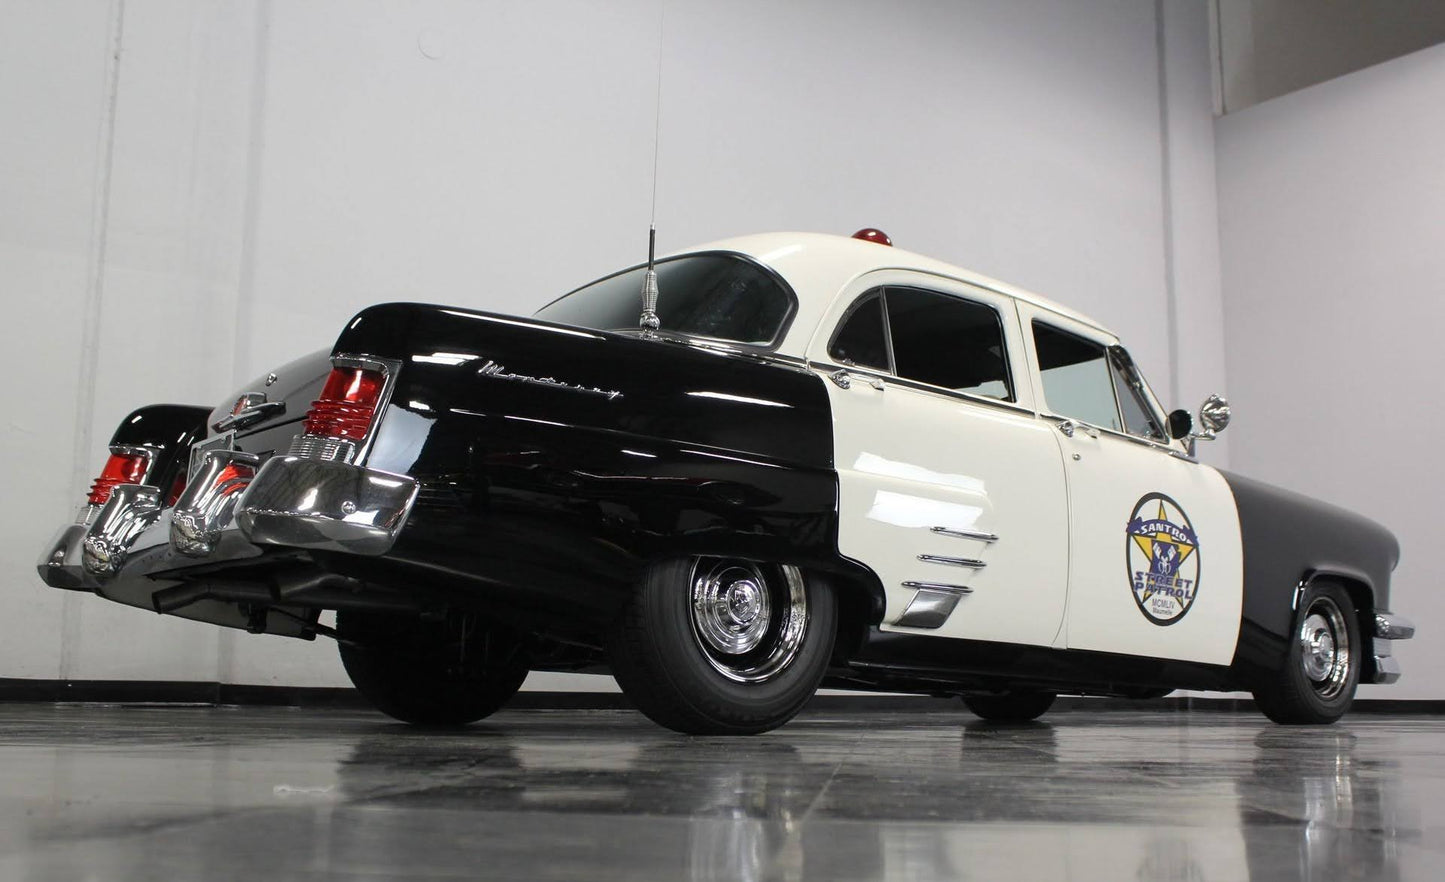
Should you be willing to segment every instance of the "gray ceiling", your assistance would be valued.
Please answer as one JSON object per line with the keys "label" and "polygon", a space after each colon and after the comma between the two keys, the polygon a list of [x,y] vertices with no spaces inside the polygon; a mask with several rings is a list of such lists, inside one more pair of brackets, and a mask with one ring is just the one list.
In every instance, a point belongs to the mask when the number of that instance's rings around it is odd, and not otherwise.
{"label": "gray ceiling", "polygon": [[1239,111],[1254,104],[1445,41],[1445,0],[1216,0],[1218,13],[1217,50],[1224,112]]}

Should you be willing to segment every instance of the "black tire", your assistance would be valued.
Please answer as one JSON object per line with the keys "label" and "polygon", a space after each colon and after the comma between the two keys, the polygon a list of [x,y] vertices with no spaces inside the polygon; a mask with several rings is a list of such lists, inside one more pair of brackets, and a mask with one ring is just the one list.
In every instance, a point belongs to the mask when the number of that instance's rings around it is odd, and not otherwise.
{"label": "black tire", "polygon": [[831,588],[791,567],[731,559],[703,557],[667,561],[649,566],[610,638],[608,652],[613,673],[626,695],[655,723],[685,734],[738,735],[768,731],[789,721],[813,695],[828,665],[837,627],[837,604]]}
{"label": "black tire", "polygon": [[1311,585],[1305,592],[1297,613],[1282,667],[1256,684],[1253,693],[1257,706],[1268,718],[1282,725],[1328,724],[1338,720],[1350,707],[1358,684],[1363,650],[1358,614],[1346,590],[1338,584],[1321,582]]}
{"label": "black tire", "polygon": [[977,716],[986,720],[1005,722],[1023,722],[1036,719],[1047,711],[1057,698],[1054,692],[1008,692],[994,695],[967,695],[962,697],[963,704]]}
{"label": "black tire", "polygon": [[341,662],[354,685],[371,704],[390,717],[412,724],[430,727],[457,727],[487,717],[501,707],[519,690],[529,671],[524,636],[473,614],[453,614],[438,622],[391,614],[342,610],[337,613],[337,629],[343,642],[339,644]]}

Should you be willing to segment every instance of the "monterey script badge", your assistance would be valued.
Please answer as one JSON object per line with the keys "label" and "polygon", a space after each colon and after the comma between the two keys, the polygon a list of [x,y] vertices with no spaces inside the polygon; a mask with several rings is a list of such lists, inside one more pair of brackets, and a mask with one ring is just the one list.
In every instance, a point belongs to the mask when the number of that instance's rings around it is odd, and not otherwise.
{"label": "monterey script badge", "polygon": [[1167,626],[1181,619],[1191,607],[1200,586],[1200,555],[1199,542],[1188,516],[1174,500],[1162,493],[1149,493],[1138,501],[1126,529],[1126,562],[1134,599],[1145,617],[1157,625]]}

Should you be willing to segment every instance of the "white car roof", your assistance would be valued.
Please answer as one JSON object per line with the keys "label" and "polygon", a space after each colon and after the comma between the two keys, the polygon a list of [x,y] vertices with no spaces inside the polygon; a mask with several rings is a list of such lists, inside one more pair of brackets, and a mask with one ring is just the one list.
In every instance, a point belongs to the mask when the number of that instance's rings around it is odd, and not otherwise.
{"label": "white car roof", "polygon": [[710,251],[743,253],[775,271],[791,284],[799,300],[797,314],[780,351],[800,355],[824,313],[840,290],[859,276],[881,270],[915,271],[941,276],[1000,293],[1081,322],[1112,337],[1112,333],[1093,319],[1018,287],[919,254],[849,237],[805,232],[775,232],[730,238],[680,250],[669,256]]}

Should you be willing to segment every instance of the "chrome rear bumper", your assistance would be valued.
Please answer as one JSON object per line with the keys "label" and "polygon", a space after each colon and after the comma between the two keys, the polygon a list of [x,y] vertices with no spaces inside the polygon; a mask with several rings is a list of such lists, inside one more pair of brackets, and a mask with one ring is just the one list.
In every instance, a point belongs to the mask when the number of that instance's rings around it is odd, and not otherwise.
{"label": "chrome rear bumper", "polygon": [[240,502],[235,518],[242,531],[252,542],[258,544],[338,551],[362,555],[381,555],[390,549],[406,520],[420,488],[415,479],[332,461],[283,456],[270,459],[256,476]]}
{"label": "chrome rear bumper", "polygon": [[91,591],[131,605],[154,608],[151,597],[156,591],[180,583],[187,568],[261,556],[264,546],[330,550],[362,555],[382,555],[391,548],[406,521],[420,488],[415,479],[342,463],[281,456],[270,459],[247,482],[227,466],[255,467],[255,457],[231,451],[210,451],[173,508],[163,508],[158,488],[146,485],[119,485],[104,506],[85,506],[74,523],[62,526],[37,562],[37,573],[51,587]]}

